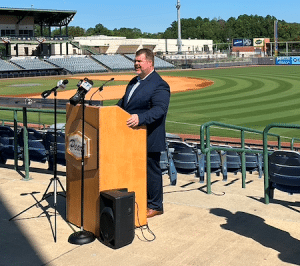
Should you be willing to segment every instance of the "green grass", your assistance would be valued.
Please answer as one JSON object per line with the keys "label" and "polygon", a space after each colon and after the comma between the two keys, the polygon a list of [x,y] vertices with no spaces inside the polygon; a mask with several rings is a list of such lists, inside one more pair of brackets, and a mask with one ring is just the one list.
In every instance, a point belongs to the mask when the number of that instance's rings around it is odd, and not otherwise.
{"label": "green grass", "polygon": [[[57,82],[61,79],[68,79],[69,83],[67,85],[66,90],[72,90],[77,88],[76,86],[80,78],[76,79],[76,76],[72,76],[72,79],[68,78],[68,76],[60,77],[55,77],[51,77],[35,78],[26,78],[10,79],[6,79],[0,80],[0,95],[18,95],[34,93],[40,93],[46,90],[48,90],[56,86]],[[107,86],[123,85],[128,83],[125,81],[114,81],[107,84]],[[94,87],[100,87],[106,80],[94,80]],[[91,75],[87,76],[93,80]]]}
{"label": "green grass", "polygon": [[[200,125],[210,121],[214,121],[261,130],[267,125],[274,122],[281,123],[291,123],[300,124],[300,68],[296,66],[287,67],[275,66],[267,67],[255,67],[189,71],[176,73],[177,76],[183,76],[205,78],[214,81],[214,85],[200,90],[174,94],[172,95],[168,118],[168,131],[178,131],[183,133],[182,128],[178,128],[178,124],[170,123],[173,122],[188,123],[187,131],[194,132],[199,134],[199,126],[191,126],[194,125]],[[299,135],[298,130],[280,129],[270,131],[272,132],[291,137]],[[225,130],[214,130],[214,134],[222,136],[235,136],[238,134]]]}
{"label": "green grass", "polygon": [[[77,88],[77,84],[80,78],[76,79],[76,75],[74,75],[71,80],[68,76],[59,76],[47,77],[39,78],[41,77],[29,78],[7,79],[0,79],[0,95],[4,95],[7,96],[12,95],[19,96],[17,95],[32,94],[41,93],[46,90],[48,90],[56,86],[57,82],[61,79],[68,79],[69,82],[65,90],[72,90]],[[40,124],[54,124],[54,118],[53,114],[47,114],[43,113],[39,114],[35,113],[30,113],[30,109],[28,109],[28,122]],[[13,112],[9,111],[0,111],[0,120],[13,120]],[[107,86],[122,85],[127,84],[127,81],[114,81],[107,84]],[[100,87],[106,80],[94,80],[94,87]],[[65,115],[57,115],[57,122],[61,123],[65,122]],[[21,122],[23,121],[23,117],[22,112],[18,112],[18,121]],[[89,78],[93,80],[93,75],[88,75]],[[84,75],[80,75],[81,78]],[[99,74],[96,75],[99,76]]]}
{"label": "green grass", "polygon": [[[210,121],[214,121],[261,130],[267,125],[274,122],[300,124],[300,66],[262,66],[258,67],[235,68],[202,70],[167,72],[159,72],[162,75],[192,77],[208,79],[214,81],[213,85],[204,89],[172,94],[167,120],[167,131],[171,133],[176,133],[199,134],[200,125]],[[17,93],[22,94],[29,90],[33,92],[41,92],[46,89],[54,87],[59,77],[46,78],[41,78],[6,80],[0,80],[0,94],[10,95]],[[277,133],[289,137],[299,137],[299,131],[292,129],[272,129],[271,133]],[[212,129],[212,135],[227,136],[239,136],[239,133],[222,129]],[[24,83],[40,83],[44,85],[30,88],[26,87],[10,87],[17,82]],[[69,80],[68,88],[72,89],[76,88],[77,80]],[[117,101],[113,100],[111,101],[105,101],[104,105],[114,105]],[[95,86],[100,86],[103,82],[98,80]],[[47,119],[51,119],[49,115]],[[113,85],[117,83],[110,83]]]}

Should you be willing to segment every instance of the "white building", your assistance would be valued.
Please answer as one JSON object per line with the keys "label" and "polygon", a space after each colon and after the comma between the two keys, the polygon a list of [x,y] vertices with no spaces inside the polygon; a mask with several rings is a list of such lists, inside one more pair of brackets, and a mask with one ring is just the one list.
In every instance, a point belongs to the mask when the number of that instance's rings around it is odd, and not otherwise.
{"label": "white building", "polygon": [[[152,50],[156,53],[158,52],[165,53],[178,53],[177,39],[146,39],[142,38],[138,39],[126,39],[126,37],[121,37],[107,36],[101,35],[99,36],[79,37],[75,37],[74,40],[75,43],[79,43],[80,46],[86,46],[93,47],[97,52],[105,54],[125,54],[134,53],[138,50],[142,48],[148,48]],[[213,48],[213,40],[183,39],[182,42],[182,53],[192,53],[211,52]]]}

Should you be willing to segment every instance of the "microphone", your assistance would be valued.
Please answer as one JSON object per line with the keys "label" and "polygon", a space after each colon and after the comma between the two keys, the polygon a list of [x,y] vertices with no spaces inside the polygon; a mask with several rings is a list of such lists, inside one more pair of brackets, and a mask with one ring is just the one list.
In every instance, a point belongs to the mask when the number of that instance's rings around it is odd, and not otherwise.
{"label": "microphone", "polygon": [[100,92],[101,92],[106,84],[112,81],[114,81],[114,78],[111,78],[111,79],[105,82],[101,85],[102,86],[98,88],[91,96],[89,101],[89,105],[92,105],[92,98],[95,94],[95,93],[99,91]]}
{"label": "microphone", "polygon": [[115,80],[113,79],[115,78],[111,78],[111,79],[107,81],[100,87],[99,88],[98,90],[101,92],[102,91],[104,86],[108,83]]}
{"label": "microphone", "polygon": [[93,84],[93,81],[88,79],[89,78],[84,78],[84,80],[80,80],[77,85],[78,89],[75,95],[70,98],[69,100],[71,104],[75,106],[82,100],[83,100],[88,91],[92,88]]}
{"label": "microphone", "polygon": [[67,84],[68,84],[68,80],[61,80],[57,82],[57,86],[56,86],[50,90],[48,90],[44,91],[41,95],[44,99],[48,97],[51,93],[56,91],[58,88],[65,89]]}

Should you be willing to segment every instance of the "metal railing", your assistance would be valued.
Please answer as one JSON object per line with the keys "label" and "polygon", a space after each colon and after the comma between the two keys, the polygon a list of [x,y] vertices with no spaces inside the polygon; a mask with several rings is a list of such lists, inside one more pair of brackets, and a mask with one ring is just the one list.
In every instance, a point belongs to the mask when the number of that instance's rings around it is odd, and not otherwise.
{"label": "metal railing", "polygon": [[[200,142],[201,152],[206,155],[206,164],[207,166],[206,171],[207,179],[206,177],[207,187],[207,193],[211,195],[211,161],[210,159],[211,151],[215,150],[220,151],[233,151],[241,153],[241,160],[242,182],[242,188],[245,188],[246,184],[246,162],[245,153],[251,153],[262,154],[263,150],[251,149],[245,148],[245,132],[254,133],[263,136],[263,131],[261,131],[249,128],[232,125],[222,123],[213,121],[203,124],[200,128]],[[215,126],[240,131],[241,137],[241,147],[239,148],[233,147],[211,146],[211,142],[210,129],[211,126]],[[281,147],[281,139],[280,135],[276,134],[272,134],[268,133],[267,136],[272,136],[277,138],[278,146],[279,150]]]}
{"label": "metal railing", "polygon": [[[12,111],[13,113],[13,120],[12,120],[14,131],[14,170],[18,170],[18,134],[17,136],[18,122],[18,112],[22,112],[23,116],[23,123],[22,121],[23,130],[24,148],[23,152],[24,156],[23,161],[24,159],[25,175],[24,180],[28,180],[30,179],[29,172],[29,157],[28,136],[28,132],[27,127],[28,129],[27,120],[27,114],[28,112],[37,113],[53,113],[54,115],[54,110],[38,109],[36,109],[32,108],[28,109],[25,107],[21,108],[5,107],[0,107],[1,112],[2,111]],[[56,110],[57,114],[66,114],[66,110]]]}

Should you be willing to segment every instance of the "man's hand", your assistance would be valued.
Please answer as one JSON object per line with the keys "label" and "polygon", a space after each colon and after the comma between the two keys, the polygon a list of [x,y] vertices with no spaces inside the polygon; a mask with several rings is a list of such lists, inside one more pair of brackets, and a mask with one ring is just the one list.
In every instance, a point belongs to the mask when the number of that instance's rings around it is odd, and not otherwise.
{"label": "man's hand", "polygon": [[130,127],[134,127],[138,126],[139,122],[139,118],[137,114],[134,114],[132,115],[131,116],[126,122],[128,127],[129,126]]}

